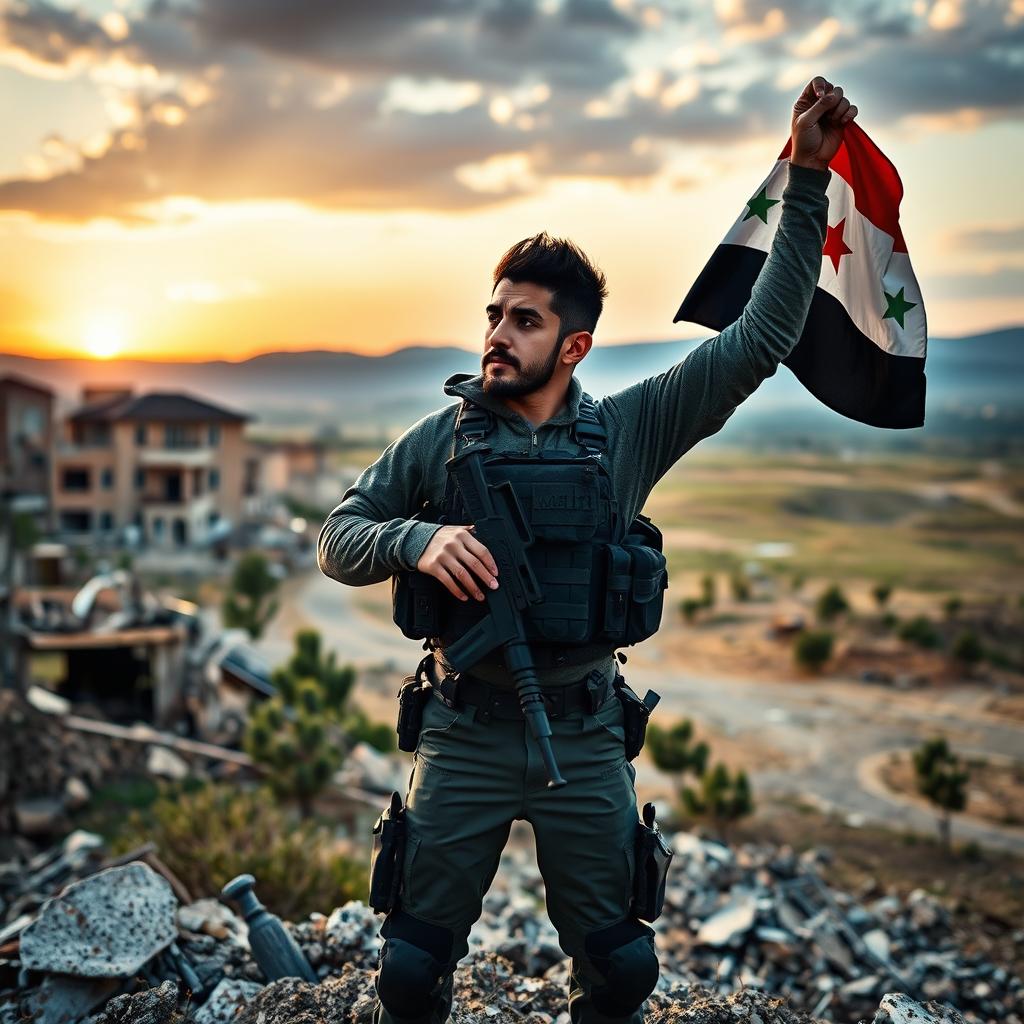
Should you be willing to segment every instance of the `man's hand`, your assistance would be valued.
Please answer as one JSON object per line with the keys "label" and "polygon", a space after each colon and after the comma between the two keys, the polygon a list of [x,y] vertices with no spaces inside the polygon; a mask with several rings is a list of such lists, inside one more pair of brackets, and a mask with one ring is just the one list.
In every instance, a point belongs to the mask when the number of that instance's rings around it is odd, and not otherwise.
{"label": "man's hand", "polygon": [[476,579],[492,589],[497,588],[497,566],[489,551],[473,534],[473,526],[454,525],[443,526],[434,534],[417,563],[417,570],[435,577],[455,596],[461,600],[468,600],[467,594],[471,594],[478,600],[485,599]]}
{"label": "man's hand", "polygon": [[841,144],[845,127],[853,120],[858,111],[844,96],[842,87],[834,86],[818,75],[809,82],[794,105],[791,127],[792,145],[790,163],[825,171]]}

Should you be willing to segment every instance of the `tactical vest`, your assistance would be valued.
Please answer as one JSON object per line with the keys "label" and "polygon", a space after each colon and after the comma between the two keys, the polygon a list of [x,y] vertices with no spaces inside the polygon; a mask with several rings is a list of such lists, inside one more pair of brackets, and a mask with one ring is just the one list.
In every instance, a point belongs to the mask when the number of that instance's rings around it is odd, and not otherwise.
{"label": "tactical vest", "polygon": [[[578,419],[571,431],[580,451],[548,450],[533,456],[491,452],[483,463],[488,484],[510,484],[535,538],[526,554],[545,599],[523,611],[527,637],[540,664],[550,663],[551,648],[576,648],[559,661],[571,663],[640,642],[658,631],[668,575],[660,531],[642,514],[625,529],[605,463],[607,436],[590,395],[582,394]],[[416,571],[396,573],[392,588],[394,621],[409,639],[427,639],[432,647],[446,647],[487,614],[486,602],[457,600],[435,577]],[[455,423],[453,454],[462,444],[484,438],[493,426],[493,415],[464,398]],[[440,507],[427,502],[414,519],[427,522],[461,524],[470,523],[453,479],[448,475]]]}

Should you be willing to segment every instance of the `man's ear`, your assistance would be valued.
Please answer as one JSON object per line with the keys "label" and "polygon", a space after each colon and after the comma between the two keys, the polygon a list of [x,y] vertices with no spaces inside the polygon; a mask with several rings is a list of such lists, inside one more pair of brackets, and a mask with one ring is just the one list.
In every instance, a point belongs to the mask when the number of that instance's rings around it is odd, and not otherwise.
{"label": "man's ear", "polygon": [[565,339],[562,357],[562,361],[574,365],[580,362],[589,352],[593,344],[593,338],[590,332],[583,331],[572,334]]}

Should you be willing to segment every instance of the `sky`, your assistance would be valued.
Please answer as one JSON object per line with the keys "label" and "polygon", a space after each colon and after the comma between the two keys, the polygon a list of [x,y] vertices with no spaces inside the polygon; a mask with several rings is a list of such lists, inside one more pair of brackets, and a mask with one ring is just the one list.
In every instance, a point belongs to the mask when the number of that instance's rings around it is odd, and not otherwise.
{"label": "sky", "polygon": [[240,360],[265,351],[331,349],[381,354],[412,343],[481,349],[493,267],[506,247],[540,230],[575,240],[607,274],[610,294],[594,340],[609,343],[707,336],[706,329],[671,320],[690,284],[770,169],[788,138],[792,104],[814,74],[840,85],[859,110],[857,121],[896,165],[905,188],[900,221],[925,301],[931,335],[957,336],[1024,322],[1024,0],[374,0],[87,0],[77,3],[0,0],[0,351],[50,357]]}

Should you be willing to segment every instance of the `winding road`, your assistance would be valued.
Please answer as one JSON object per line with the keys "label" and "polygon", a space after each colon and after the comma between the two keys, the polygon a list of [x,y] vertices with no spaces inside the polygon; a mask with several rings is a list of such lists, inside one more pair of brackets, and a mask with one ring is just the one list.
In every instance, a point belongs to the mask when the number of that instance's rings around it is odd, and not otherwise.
{"label": "winding road", "polygon": [[[685,716],[741,743],[747,737],[760,748],[771,747],[783,754],[782,765],[751,772],[755,790],[801,797],[847,818],[935,834],[935,814],[915,801],[893,798],[872,782],[870,767],[890,751],[915,747],[924,739],[940,732],[960,754],[996,754],[1020,759],[1024,750],[1024,724],[993,716],[981,708],[986,695],[978,687],[902,692],[854,681],[768,682],[726,677],[700,677],[658,666],[661,654],[656,637],[631,654],[625,671],[631,686],[642,695],[649,687],[662,695],[656,716],[664,721]],[[370,615],[354,603],[357,591],[327,578],[315,567],[286,581],[280,595],[282,609],[257,647],[275,665],[290,656],[294,630],[303,626],[319,629],[328,649],[337,649],[340,659],[364,669],[360,682],[365,696],[382,708],[395,696],[399,676],[412,671],[422,654],[421,644],[404,638],[393,624]],[[955,814],[953,827],[956,838],[1024,853],[1024,830],[993,825]],[[663,777],[644,759],[637,763],[637,784],[657,784]]]}

